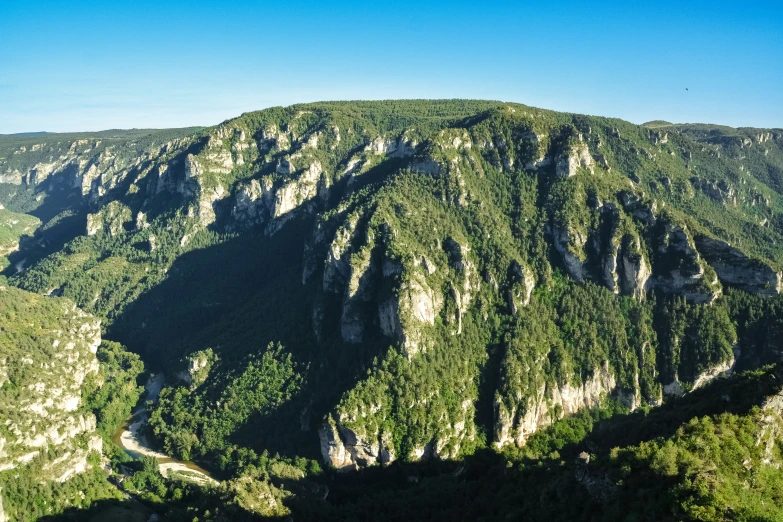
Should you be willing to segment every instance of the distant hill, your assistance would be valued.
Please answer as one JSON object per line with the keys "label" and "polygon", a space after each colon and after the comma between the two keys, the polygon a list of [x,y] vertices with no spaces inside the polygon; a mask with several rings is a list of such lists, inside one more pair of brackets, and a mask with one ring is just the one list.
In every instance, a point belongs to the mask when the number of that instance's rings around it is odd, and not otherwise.
{"label": "distant hill", "polygon": [[664,120],[654,120],[642,124],[642,126],[650,128],[654,128],[670,126],[673,125],[673,124]]}
{"label": "distant hill", "polygon": [[4,134],[0,134],[0,136],[15,137],[38,137],[47,135],[52,133],[44,131],[39,131],[37,132],[26,132],[18,133]]}

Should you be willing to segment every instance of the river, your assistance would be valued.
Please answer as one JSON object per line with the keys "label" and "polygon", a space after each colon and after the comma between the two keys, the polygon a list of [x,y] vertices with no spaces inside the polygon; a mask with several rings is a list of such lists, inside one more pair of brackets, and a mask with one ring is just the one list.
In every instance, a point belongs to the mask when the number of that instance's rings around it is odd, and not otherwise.
{"label": "river", "polygon": [[151,456],[156,458],[159,464],[161,474],[171,477],[176,474],[198,483],[207,484],[214,484],[218,483],[207,471],[192,462],[177,460],[153,448],[144,435],[148,418],[148,414],[146,405],[148,401],[156,402],[165,382],[165,377],[164,373],[152,374],[145,385],[146,393],[145,400],[137,406],[133,413],[115,432],[112,437],[113,442],[124,449],[126,453],[134,458],[139,458],[143,456]]}

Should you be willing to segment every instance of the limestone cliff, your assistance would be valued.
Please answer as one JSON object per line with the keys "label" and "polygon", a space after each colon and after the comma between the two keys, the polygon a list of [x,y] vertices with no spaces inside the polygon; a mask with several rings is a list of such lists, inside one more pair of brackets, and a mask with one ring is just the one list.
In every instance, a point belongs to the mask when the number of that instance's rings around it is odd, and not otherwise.
{"label": "limestone cliff", "polygon": [[87,457],[91,451],[101,452],[102,440],[95,432],[96,420],[93,414],[85,410],[82,401],[82,385],[87,377],[98,372],[98,362],[95,355],[101,340],[99,320],[81,311],[69,300],[38,296],[0,285],[0,304],[5,313],[0,318],[0,403],[4,404],[0,417],[0,472],[35,462],[41,466],[42,478],[62,482],[88,468]]}
{"label": "limestone cliff", "polygon": [[711,238],[704,235],[697,235],[695,239],[695,245],[703,257],[715,271],[720,281],[726,284],[738,287],[748,292],[771,296],[778,295],[781,291],[781,273],[776,271],[767,264],[750,258],[740,250],[731,246],[727,242]]}
{"label": "limestone cliff", "polygon": [[550,425],[563,416],[572,414],[584,408],[592,408],[597,406],[605,399],[617,391],[615,377],[606,363],[601,367],[596,368],[592,375],[578,385],[547,382],[540,373],[535,386],[535,393],[523,399],[521,403],[510,406],[501,400],[496,403],[496,424],[494,438],[494,443],[498,448],[513,442],[520,446],[524,445],[528,437],[538,430]]}
{"label": "limestone cliff", "polygon": [[707,266],[696,249],[690,232],[687,227],[675,223],[668,219],[659,219],[655,228],[656,260],[653,265],[653,276],[650,282],[653,286],[665,292],[681,295],[690,301],[698,303],[711,302],[720,295],[721,291],[718,279],[712,269],[707,270]]}

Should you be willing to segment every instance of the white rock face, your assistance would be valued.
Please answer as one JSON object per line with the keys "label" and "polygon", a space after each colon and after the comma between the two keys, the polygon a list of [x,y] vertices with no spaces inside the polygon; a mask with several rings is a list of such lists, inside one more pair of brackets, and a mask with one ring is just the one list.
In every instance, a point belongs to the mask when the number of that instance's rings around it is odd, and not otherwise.
{"label": "white rock face", "polygon": [[206,154],[206,158],[209,162],[209,169],[211,172],[224,173],[230,173],[234,166],[231,152],[225,149],[221,149],[216,151]]}
{"label": "white rock face", "polygon": [[195,158],[192,154],[188,154],[185,161],[185,181],[197,178],[203,174],[203,169],[201,165],[197,162]]}
{"label": "white rock face", "polygon": [[[378,324],[383,335],[399,342],[403,351],[409,359],[430,346],[436,317],[440,314],[444,304],[444,295],[439,287],[433,288],[427,278],[440,271],[431,260],[422,254],[413,257],[413,264],[404,266],[399,262],[386,258],[382,264],[382,276],[389,279],[400,285],[393,295],[380,302],[377,309]],[[456,335],[461,334],[463,317],[468,310],[473,299],[477,277],[475,268],[468,256],[469,248],[449,237],[441,244],[449,259],[449,266],[444,269],[449,280],[448,296],[456,305],[446,319],[451,326],[451,334]]]}
{"label": "white rock face", "polygon": [[501,403],[496,404],[498,415],[495,434],[495,445],[499,448],[511,443],[521,446],[525,444],[530,435],[558,420],[557,411],[562,416],[570,415],[584,408],[591,408],[599,406],[602,399],[614,392],[616,387],[615,377],[606,363],[600,368],[596,368],[593,375],[580,386],[574,386],[570,384],[561,384],[554,386],[541,382],[535,395],[526,399],[519,405],[510,409]]}
{"label": "white rock face", "polygon": [[385,154],[391,157],[408,157],[414,155],[416,144],[408,141],[403,137],[396,139],[391,139],[385,138],[378,136],[370,144],[365,147],[365,151],[378,155]]}
{"label": "white rock face", "polygon": [[612,292],[619,293],[620,289],[619,282],[620,276],[618,272],[618,259],[621,240],[619,227],[620,223],[619,209],[612,203],[604,203],[600,208],[600,216],[601,226],[606,231],[602,233],[592,233],[592,246],[599,259],[599,272],[600,282]]}
{"label": "white rock face", "polygon": [[221,200],[225,197],[226,193],[222,185],[218,184],[218,185],[209,189],[202,189],[200,193],[198,204],[198,215],[199,223],[203,228],[215,222],[216,218],[215,207],[215,203]]}
{"label": "white rock face", "polygon": [[552,231],[553,235],[553,243],[556,250],[561,256],[567,271],[572,278],[580,282],[585,279],[586,273],[583,259],[584,257],[584,247],[588,238],[582,232],[575,227],[564,227],[554,226]]}
{"label": "white rock face", "polygon": [[640,242],[638,237],[634,237],[622,251],[621,264],[622,262],[622,276],[619,282],[622,292],[627,295],[631,295],[638,299],[642,299],[646,296],[647,284],[651,274],[648,264],[641,252]]}
{"label": "white rock face", "polygon": [[[389,413],[390,404],[380,403],[357,403],[352,402],[350,406],[340,405],[337,412],[327,417],[319,430],[322,456],[326,464],[341,471],[352,470],[376,464],[385,465],[394,461],[397,455],[389,433],[382,430]],[[440,416],[437,427],[429,426],[412,442],[413,446],[408,458],[416,460],[432,458],[457,458],[463,441],[476,439],[476,431],[473,419],[475,415],[474,398],[466,398],[459,407],[444,413]],[[428,397],[420,397],[419,404],[427,403]]]}
{"label": "white rock face", "polygon": [[272,180],[267,177],[260,180],[254,179],[248,183],[240,186],[236,193],[235,200],[235,204],[232,210],[232,215],[234,219],[240,222],[244,222],[253,223],[262,221],[266,212],[272,205],[273,188]]}
{"label": "white rock face", "polygon": [[524,267],[515,262],[516,266],[512,266],[512,272],[514,279],[507,293],[507,302],[512,315],[516,315],[520,308],[526,306],[530,303],[531,296],[535,286],[535,278],[533,273],[528,267]]}
{"label": "white rock face", "polygon": [[[695,377],[690,390],[695,390],[702,387],[716,379],[722,377],[728,377],[733,373],[735,364],[740,354],[739,347],[735,346],[733,355],[728,359],[712,367],[706,369]],[[677,374],[670,383],[663,385],[663,395],[678,397],[687,394]]]}
{"label": "white rock face", "polygon": [[707,384],[721,376],[727,376],[731,374],[736,362],[734,357],[731,358],[713,367],[709,368],[697,376],[693,384],[693,390],[697,389]]}
{"label": "white rock face", "polygon": [[339,227],[327,251],[326,258],[324,262],[323,285],[324,290],[330,292],[341,292],[348,278],[350,271],[350,244],[355,233],[359,220],[359,215],[353,214]]}
{"label": "white rock face", "polygon": [[560,177],[571,177],[577,174],[577,168],[581,167],[593,171],[593,160],[586,143],[579,143],[566,150],[561,152],[555,156],[555,165],[556,175]]}
{"label": "white rock face", "polygon": [[86,233],[89,236],[103,232],[112,236],[116,236],[123,232],[126,224],[133,222],[132,213],[130,209],[119,201],[115,200],[102,207],[98,212],[87,216]]}
{"label": "white rock face", "polygon": [[196,352],[186,357],[185,361],[186,367],[185,369],[176,373],[175,376],[182,381],[190,385],[191,389],[194,389],[205,381],[213,365],[217,359],[211,349]]}
{"label": "white rock face", "polygon": [[305,202],[315,197],[318,193],[318,184],[323,173],[323,169],[319,160],[314,160],[298,179],[293,180],[283,185],[276,191],[274,204],[272,215],[275,219],[293,210]]}
{"label": "white rock face", "polygon": [[660,145],[668,143],[668,132],[664,131],[660,131],[650,130],[649,133],[650,138],[650,142],[655,145]]}
{"label": "white rock face", "polygon": [[404,283],[397,296],[392,297],[381,303],[378,308],[379,323],[383,334],[388,337],[399,340],[407,357],[411,360],[418,352],[427,349],[427,327],[434,327],[436,315],[442,310],[443,298],[439,293],[432,290],[428,284],[425,277],[420,272],[416,271],[410,275],[409,281]]}
{"label": "white rock face", "polygon": [[324,462],[340,471],[354,470],[376,464],[389,464],[395,460],[395,455],[388,438],[377,433],[365,433],[362,429],[358,433],[330,417],[319,429],[319,436],[321,452]]}

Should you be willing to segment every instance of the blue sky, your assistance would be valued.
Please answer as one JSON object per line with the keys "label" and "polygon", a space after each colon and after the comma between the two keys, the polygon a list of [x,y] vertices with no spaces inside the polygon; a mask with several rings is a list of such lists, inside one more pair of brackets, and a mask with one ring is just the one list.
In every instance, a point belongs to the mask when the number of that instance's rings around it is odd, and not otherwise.
{"label": "blue sky", "polygon": [[682,122],[708,122],[739,126],[783,127],[783,2],[580,2],[431,2],[314,2],[170,1],[58,2],[0,0],[0,132],[96,130],[114,128],[210,125],[251,110],[299,102],[339,99],[434,98],[479,98],[512,101],[550,109],[619,117],[638,123],[654,119]]}

